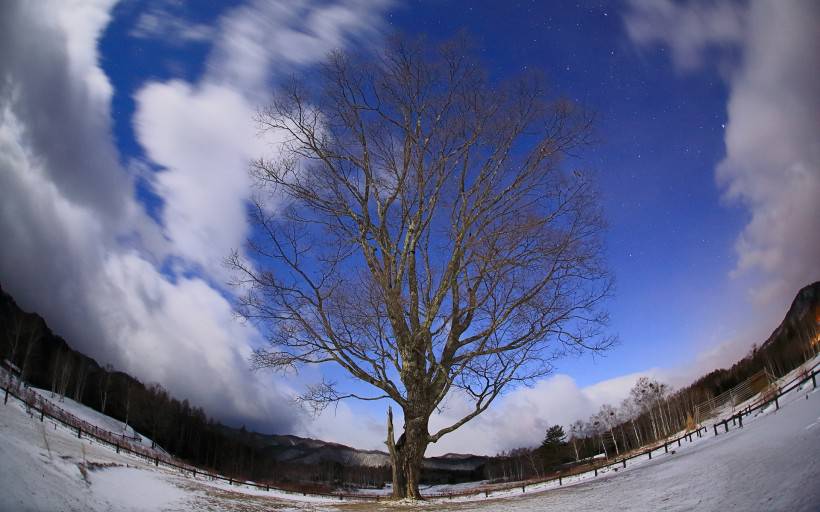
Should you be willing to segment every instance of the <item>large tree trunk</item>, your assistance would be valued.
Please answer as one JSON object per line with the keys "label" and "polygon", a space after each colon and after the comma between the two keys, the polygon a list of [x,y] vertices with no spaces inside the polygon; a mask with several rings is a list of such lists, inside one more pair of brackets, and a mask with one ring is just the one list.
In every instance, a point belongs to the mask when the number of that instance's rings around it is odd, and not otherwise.
{"label": "large tree trunk", "polygon": [[406,492],[405,494],[407,498],[416,499],[421,499],[421,495],[419,491],[419,483],[423,458],[428,442],[427,417],[417,417],[405,420],[405,432],[403,436],[404,442],[402,449],[402,462],[404,470]]}
{"label": "large tree trunk", "polygon": [[408,416],[408,411],[405,411],[405,421],[404,432],[397,442],[393,442],[392,410],[388,410],[388,438],[387,443],[391,458],[393,482],[393,499],[422,499],[419,489],[419,484],[424,454],[429,443],[428,420],[427,416]]}

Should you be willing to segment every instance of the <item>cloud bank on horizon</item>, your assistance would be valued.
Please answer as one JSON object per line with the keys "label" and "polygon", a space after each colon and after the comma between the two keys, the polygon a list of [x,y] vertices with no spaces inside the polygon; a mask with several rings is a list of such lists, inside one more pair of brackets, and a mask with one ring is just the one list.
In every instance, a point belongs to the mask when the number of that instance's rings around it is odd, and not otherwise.
{"label": "cloud bank on horizon", "polygon": [[[370,409],[344,404],[312,420],[288,402],[296,387],[314,374],[287,379],[249,372],[246,360],[253,347],[264,341],[255,329],[234,319],[222,260],[233,248],[240,248],[249,230],[244,205],[251,193],[247,161],[271,149],[271,140],[259,140],[253,121],[254,110],[274,91],[276,79],[318,63],[332,48],[378,43],[384,32],[389,2],[344,1],[303,3],[253,1],[225,12],[214,26],[190,22],[154,4],[139,16],[129,35],[135,40],[162,38],[175,45],[211,43],[202,76],[195,80],[145,81],[135,92],[134,133],[146,160],[122,161],[111,130],[113,86],[101,67],[98,44],[115,11],[113,0],[5,2],[0,5],[0,200],[0,282],[23,305],[40,313],[78,349],[148,381],[159,381],[175,395],[188,398],[219,418],[266,430],[311,435],[364,448],[382,448],[384,435],[382,416]],[[683,73],[714,62],[708,49],[721,48],[717,64],[725,67],[730,96],[725,159],[715,171],[728,202],[742,204],[751,218],[737,239],[737,273],[763,272],[754,293],[761,302],[794,293],[809,274],[819,278],[820,156],[816,138],[820,124],[819,74],[809,64],[820,47],[808,10],[818,14],[814,3],[721,5],[634,0],[623,18],[629,37],[641,49],[666,44]],[[547,424],[567,423],[590,414],[604,402],[618,403],[639,375],[635,373],[583,388],[567,375],[556,375],[504,396],[495,407],[430,449],[434,453],[482,451],[492,453],[539,441]],[[148,215],[134,188],[137,178],[146,179],[162,203],[157,220]],[[456,396],[434,421],[444,421],[462,406]],[[644,373],[668,377],[670,373],[650,370]]]}

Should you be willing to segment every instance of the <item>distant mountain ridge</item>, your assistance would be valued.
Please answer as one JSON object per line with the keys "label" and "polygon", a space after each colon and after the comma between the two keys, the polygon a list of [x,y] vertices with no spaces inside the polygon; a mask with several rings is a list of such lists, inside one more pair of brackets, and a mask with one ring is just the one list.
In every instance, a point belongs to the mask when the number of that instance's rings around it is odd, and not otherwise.
{"label": "distant mountain ridge", "polygon": [[798,339],[811,335],[812,330],[820,325],[820,280],[803,288],[798,292],[784,318],[780,324],[760,347],[762,349],[793,339]]}
{"label": "distant mountain ridge", "polygon": [[[238,437],[258,449],[267,456],[278,462],[285,462],[301,464],[319,464],[328,462],[351,466],[377,467],[388,466],[390,462],[388,453],[377,450],[362,450],[338,443],[291,435],[271,434],[262,434],[254,432],[247,432],[229,427],[224,427],[225,432]],[[477,471],[490,457],[470,454],[455,454],[451,453],[441,456],[425,458],[424,467],[428,469],[443,471],[466,472]]]}

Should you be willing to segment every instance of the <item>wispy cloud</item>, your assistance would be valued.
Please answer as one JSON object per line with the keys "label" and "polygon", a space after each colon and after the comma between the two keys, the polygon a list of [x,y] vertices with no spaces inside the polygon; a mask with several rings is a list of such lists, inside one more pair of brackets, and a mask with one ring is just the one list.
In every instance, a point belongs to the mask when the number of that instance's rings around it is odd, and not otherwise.
{"label": "wispy cloud", "polygon": [[139,39],[161,39],[166,42],[185,43],[193,42],[202,43],[211,40],[216,34],[215,28],[205,24],[188,21],[182,16],[171,11],[168,6],[156,5],[141,13],[129,33],[133,37]]}
{"label": "wispy cloud", "polygon": [[252,118],[256,109],[271,98],[277,80],[303,67],[318,63],[332,50],[367,37],[378,37],[386,2],[295,3],[283,2],[255,2],[227,13],[218,23],[219,29],[209,57],[206,74],[195,84],[178,80],[146,83],[135,95],[137,110],[134,121],[138,140],[152,163],[164,168],[155,176],[154,185],[164,203],[163,220],[165,232],[181,255],[224,283],[222,261],[232,249],[240,247],[248,231],[244,207],[252,189],[247,172],[250,160],[275,150],[274,140],[259,138]]}
{"label": "wispy cloud", "polygon": [[671,48],[675,64],[683,71],[692,71],[704,66],[719,65],[729,90],[725,136],[726,155],[714,172],[728,204],[741,206],[749,212],[749,221],[738,236],[735,246],[738,260],[731,276],[748,278],[753,284],[752,296],[761,306],[775,305],[779,315],[799,288],[820,277],[820,148],[816,139],[820,128],[820,69],[817,58],[820,51],[820,32],[816,29],[820,15],[820,4],[809,0],[782,2],[763,0],[748,3],[695,1],[687,2],[632,0],[624,18],[628,34],[639,47],[646,48],[660,44]]}

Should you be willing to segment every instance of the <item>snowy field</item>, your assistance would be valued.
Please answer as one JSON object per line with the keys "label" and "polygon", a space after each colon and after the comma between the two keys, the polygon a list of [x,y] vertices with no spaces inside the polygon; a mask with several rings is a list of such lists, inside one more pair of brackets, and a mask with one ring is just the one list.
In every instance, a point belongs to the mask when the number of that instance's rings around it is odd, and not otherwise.
{"label": "snowy field", "polygon": [[[518,489],[485,497],[437,501],[411,506],[413,510],[507,510],[520,511],[553,510],[570,511],[605,510],[673,511],[682,510],[727,510],[820,511],[820,393],[809,384],[782,398],[779,412],[773,406],[744,421],[744,429],[734,429],[715,437],[711,431],[702,439],[669,448],[675,453],[656,452],[651,461],[645,458],[629,462],[628,469],[567,481],[562,488],[553,483],[528,487],[524,494]],[[165,510],[174,511],[219,510],[251,511],[264,510],[395,510],[398,506],[368,502],[350,503],[330,499],[255,490],[198,479],[152,465],[85,439],[77,439],[76,433],[29,415],[18,401],[10,400],[7,406],[0,405],[0,511],[10,510]]]}

